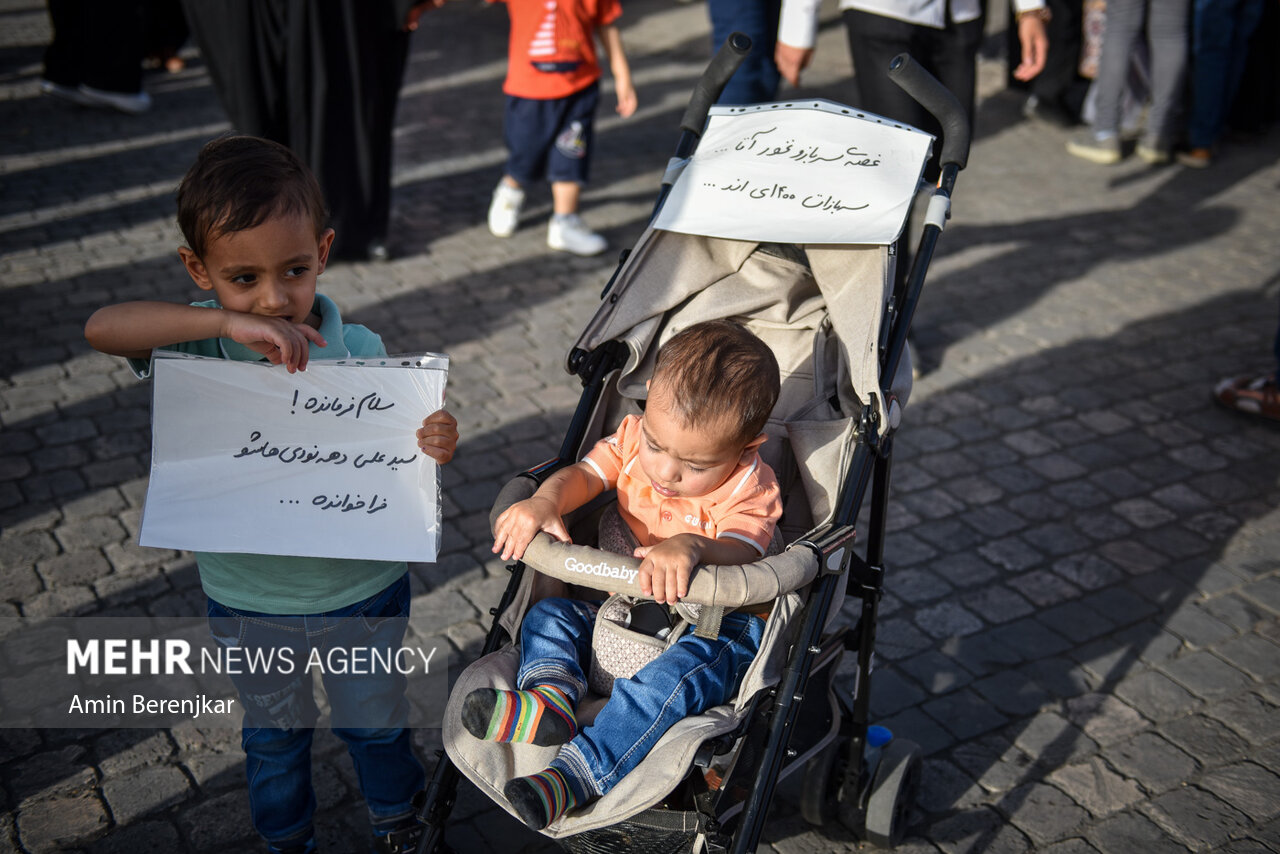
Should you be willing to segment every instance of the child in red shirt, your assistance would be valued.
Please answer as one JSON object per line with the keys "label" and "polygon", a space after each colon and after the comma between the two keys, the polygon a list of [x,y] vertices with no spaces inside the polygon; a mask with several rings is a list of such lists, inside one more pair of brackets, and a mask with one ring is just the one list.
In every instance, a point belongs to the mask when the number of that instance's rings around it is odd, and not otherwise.
{"label": "child in red shirt", "polygon": [[601,72],[596,53],[595,37],[598,33],[610,63],[617,94],[617,113],[626,118],[634,113],[637,102],[626,57],[615,22],[622,12],[618,0],[503,0],[508,6],[510,25],[504,135],[509,155],[505,173],[494,192],[487,219],[492,234],[504,238],[515,232],[526,188],[531,182],[550,180],[553,199],[553,215],[546,238],[550,248],[593,256],[605,250],[606,240],[586,227],[577,215],[581,186],[588,180],[593,127]]}

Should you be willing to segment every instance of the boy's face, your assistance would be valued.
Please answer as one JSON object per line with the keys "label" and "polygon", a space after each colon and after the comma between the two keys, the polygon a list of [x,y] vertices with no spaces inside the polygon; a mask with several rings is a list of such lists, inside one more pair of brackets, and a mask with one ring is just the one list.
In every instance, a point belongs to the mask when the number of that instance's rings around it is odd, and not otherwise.
{"label": "boy's face", "polygon": [[272,216],[253,228],[219,235],[210,241],[203,257],[198,257],[189,249],[180,247],[179,252],[191,277],[201,289],[213,291],[223,308],[250,314],[283,317],[294,323],[318,324],[318,319],[311,316],[316,290],[316,279],[325,268],[334,233],[330,228],[317,238],[311,218],[302,213]]}
{"label": "boy's face", "polygon": [[723,420],[703,425],[684,425],[665,403],[663,394],[651,394],[639,424],[643,434],[638,453],[638,463],[656,493],[665,498],[703,496],[713,491],[725,482],[738,464],[747,460],[764,439],[762,435],[744,443],[732,435],[733,431]]}

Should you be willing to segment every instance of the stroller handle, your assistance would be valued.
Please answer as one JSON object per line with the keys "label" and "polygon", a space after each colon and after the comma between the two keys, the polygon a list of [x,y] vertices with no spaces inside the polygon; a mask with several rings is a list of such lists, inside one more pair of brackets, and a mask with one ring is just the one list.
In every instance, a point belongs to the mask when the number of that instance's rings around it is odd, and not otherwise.
{"label": "stroller handle", "polygon": [[968,115],[956,97],[931,74],[907,53],[901,53],[891,60],[888,71],[889,78],[931,113],[939,122],[943,130],[943,135],[940,164],[954,163],[961,169],[965,168],[969,151],[971,132]]}
{"label": "stroller handle", "polygon": [[681,120],[681,129],[699,137],[703,131],[709,111],[732,76],[751,50],[752,42],[748,36],[740,32],[733,32],[728,37],[695,85],[693,93]]}

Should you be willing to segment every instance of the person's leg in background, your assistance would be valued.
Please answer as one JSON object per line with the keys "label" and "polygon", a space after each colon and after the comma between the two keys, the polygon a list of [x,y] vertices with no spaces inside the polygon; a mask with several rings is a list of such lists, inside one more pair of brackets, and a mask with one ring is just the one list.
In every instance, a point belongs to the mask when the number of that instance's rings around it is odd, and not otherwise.
{"label": "person's leg in background", "polygon": [[747,104],[773,100],[781,78],[774,59],[781,0],[708,0],[708,10],[712,27],[712,50],[717,52],[733,32],[742,32],[752,40],[752,50],[727,84],[718,101],[723,104]]}
{"label": "person's leg in background", "polygon": [[[1047,5],[1052,15],[1048,23],[1049,50],[1044,70],[1029,83],[1030,92],[1024,111],[1027,116],[1042,119],[1056,126],[1067,127],[1077,124],[1087,85],[1078,72],[1082,42],[1083,14],[1083,0],[1048,0]],[[1008,26],[1009,36],[1010,68],[1017,65],[1020,46],[1016,34],[1016,26]]]}
{"label": "person's leg in background", "polygon": [[1203,167],[1211,164],[1215,146],[1222,132],[1227,114],[1243,73],[1249,40],[1261,17],[1263,0],[1195,0],[1192,21],[1192,95],[1187,130],[1188,151],[1179,154],[1179,161],[1188,166]]}
{"label": "person's leg in background", "polygon": [[1066,143],[1067,151],[1076,156],[1100,164],[1118,164],[1122,156],[1120,133],[1122,104],[1133,48],[1143,28],[1147,4],[1146,0],[1108,0],[1106,11],[1106,26],[1095,84],[1096,90],[1096,105],[1093,126],[1073,135]]}
{"label": "person's leg in background", "polygon": [[1138,144],[1137,152],[1147,163],[1164,163],[1169,161],[1182,112],[1182,105],[1189,50],[1188,30],[1189,0],[1154,0],[1148,4],[1147,21],[1147,39],[1151,64],[1151,99],[1144,132]]}
{"label": "person's leg in background", "polygon": [[106,107],[133,114],[146,111],[151,105],[150,96],[142,90],[142,61],[144,49],[144,15],[141,0],[49,0],[49,12],[55,36],[45,54],[41,87],[44,92],[84,106]]}

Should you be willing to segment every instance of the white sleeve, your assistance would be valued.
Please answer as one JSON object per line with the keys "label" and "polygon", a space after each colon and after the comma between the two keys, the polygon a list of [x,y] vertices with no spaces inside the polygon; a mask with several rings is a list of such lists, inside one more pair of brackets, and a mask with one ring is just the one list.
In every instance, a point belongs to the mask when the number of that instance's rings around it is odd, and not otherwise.
{"label": "white sleeve", "polygon": [[797,48],[811,48],[815,46],[821,0],[782,0],[777,38],[777,41]]}
{"label": "white sleeve", "polygon": [[1037,9],[1045,7],[1045,0],[1012,0],[1012,2],[1015,14]]}

